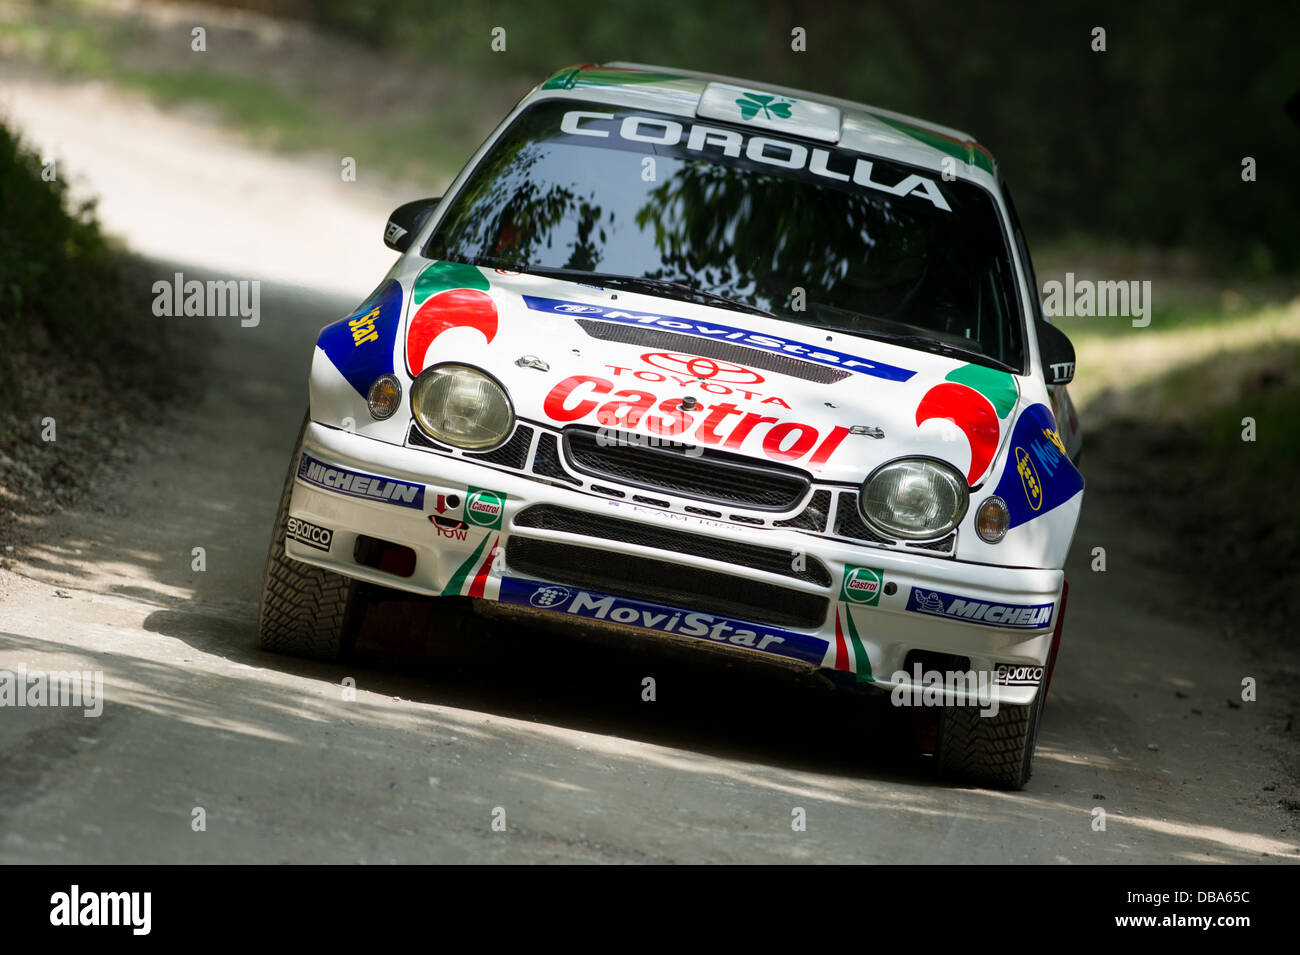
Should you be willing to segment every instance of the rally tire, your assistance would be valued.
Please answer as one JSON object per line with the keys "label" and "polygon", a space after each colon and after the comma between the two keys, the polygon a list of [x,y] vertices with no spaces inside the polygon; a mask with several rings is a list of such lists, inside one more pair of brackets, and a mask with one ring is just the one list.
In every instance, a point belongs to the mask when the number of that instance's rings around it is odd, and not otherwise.
{"label": "rally tire", "polygon": [[1002,789],[1018,790],[1024,788],[1030,779],[1039,721],[1044,695],[1041,691],[1030,706],[1001,705],[994,716],[981,716],[979,706],[945,706],[940,710],[935,755],[941,774],[954,780]]}
{"label": "rally tire", "polygon": [[259,637],[262,648],[269,651],[328,661],[341,660],[350,651],[354,636],[354,616],[362,602],[357,581],[289,558],[285,552],[285,538],[290,499],[307,422],[304,421],[285,481],[268,552],[259,611]]}

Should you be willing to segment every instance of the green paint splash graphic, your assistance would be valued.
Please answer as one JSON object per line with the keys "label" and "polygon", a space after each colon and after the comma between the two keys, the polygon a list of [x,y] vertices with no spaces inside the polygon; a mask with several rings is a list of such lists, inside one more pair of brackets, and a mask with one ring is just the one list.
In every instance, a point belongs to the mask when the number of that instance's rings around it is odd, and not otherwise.
{"label": "green paint splash graphic", "polygon": [[490,286],[488,281],[477,267],[463,263],[439,261],[433,263],[424,269],[415,281],[413,295],[414,303],[417,307],[433,295],[445,290],[465,288],[488,291]]}
{"label": "green paint splash graphic", "polygon": [[994,408],[999,418],[1006,418],[1016,403],[1018,392],[1013,376],[1006,372],[974,364],[967,364],[945,375],[946,380],[969,387],[987,398]]}

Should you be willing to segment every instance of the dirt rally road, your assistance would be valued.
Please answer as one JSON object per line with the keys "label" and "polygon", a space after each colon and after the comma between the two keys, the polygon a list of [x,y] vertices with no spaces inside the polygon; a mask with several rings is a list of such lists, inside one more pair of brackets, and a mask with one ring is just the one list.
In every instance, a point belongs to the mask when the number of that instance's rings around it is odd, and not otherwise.
{"label": "dirt rally road", "polygon": [[[317,328],[345,314],[376,283],[390,258],[379,241],[386,211],[412,194],[339,181],[337,157],[279,159],[248,150],[192,118],[176,118],[102,90],[48,86],[11,79],[0,87],[0,102],[33,142],[52,149],[100,195],[105,225],[170,270],[266,279],[257,328],[229,319],[158,319],[219,324],[209,383],[198,406],[171,409],[167,424],[142,431],[128,463],[112,466],[86,506],[49,518],[0,575],[0,670],[103,670],[106,702],[98,719],[60,707],[0,709],[0,861],[7,862],[1022,862],[1296,862],[1300,817],[1279,804],[1295,773],[1286,699],[1272,692],[1270,665],[1227,637],[1203,585],[1177,580],[1154,564],[1153,529],[1132,525],[1118,498],[1135,490],[1100,438],[1084,461],[1090,486],[1069,572],[1071,589],[1064,641],[1029,789],[1010,793],[942,785],[891,745],[897,721],[766,668],[718,667],[710,657],[593,642],[495,624],[431,640],[372,641],[358,663],[325,666],[266,654],[256,648],[256,603],[272,516],[305,399],[305,376]],[[1258,679],[1259,702],[1236,705],[1244,676]],[[1089,570],[1092,547],[1107,548],[1107,573]],[[657,677],[658,702],[640,700],[644,675]],[[206,548],[206,571],[192,571],[192,548]],[[794,809],[806,810],[807,831],[792,830]],[[206,811],[206,832],[191,828],[195,808]],[[344,700],[343,678],[356,679],[356,700]],[[505,810],[506,831],[492,831],[495,808]],[[1094,829],[1096,807],[1106,810],[1106,830]]]}

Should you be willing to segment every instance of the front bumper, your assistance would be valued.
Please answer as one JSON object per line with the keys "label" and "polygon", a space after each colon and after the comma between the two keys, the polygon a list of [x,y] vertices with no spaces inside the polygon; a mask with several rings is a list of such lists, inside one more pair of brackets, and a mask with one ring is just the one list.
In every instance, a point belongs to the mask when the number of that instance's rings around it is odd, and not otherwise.
{"label": "front bumper", "polygon": [[[879,689],[914,686],[917,672],[951,669],[990,673],[991,692],[1000,703],[1029,704],[1040,686],[1060,608],[1063,571],[992,566],[838,541],[788,528],[754,527],[675,514],[542,482],[461,458],[405,447],[310,422],[289,507],[288,556],[354,578],[425,595],[463,595],[698,639],[828,670]],[[580,531],[540,526],[523,513],[539,504],[564,511]],[[604,526],[641,528],[645,535],[597,536],[590,528]],[[664,582],[665,568],[682,586],[678,596]],[[789,569],[771,559],[781,550],[789,554]],[[368,555],[396,552],[402,557],[375,561]],[[743,612],[757,594],[763,598],[753,614]],[[936,692],[953,703],[951,688]]]}

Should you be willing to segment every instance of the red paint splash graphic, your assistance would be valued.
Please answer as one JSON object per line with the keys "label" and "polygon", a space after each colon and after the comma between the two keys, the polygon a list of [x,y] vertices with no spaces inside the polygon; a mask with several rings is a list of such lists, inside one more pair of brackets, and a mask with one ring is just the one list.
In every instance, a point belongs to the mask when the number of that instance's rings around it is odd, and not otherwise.
{"label": "red paint splash graphic", "polygon": [[407,355],[408,367],[412,376],[418,375],[425,366],[425,358],[428,348],[437,337],[449,329],[457,327],[477,328],[491,344],[498,330],[498,314],[493,300],[487,293],[472,289],[451,289],[436,294],[423,303],[411,321],[407,333]]}
{"label": "red paint splash graphic", "polygon": [[956,383],[942,383],[931,388],[923,397],[917,408],[916,422],[918,426],[927,420],[936,418],[951,420],[967,437],[971,452],[971,463],[967,476],[968,484],[973,486],[990,464],[997,448],[1000,435],[997,415],[989,401],[973,389]]}

